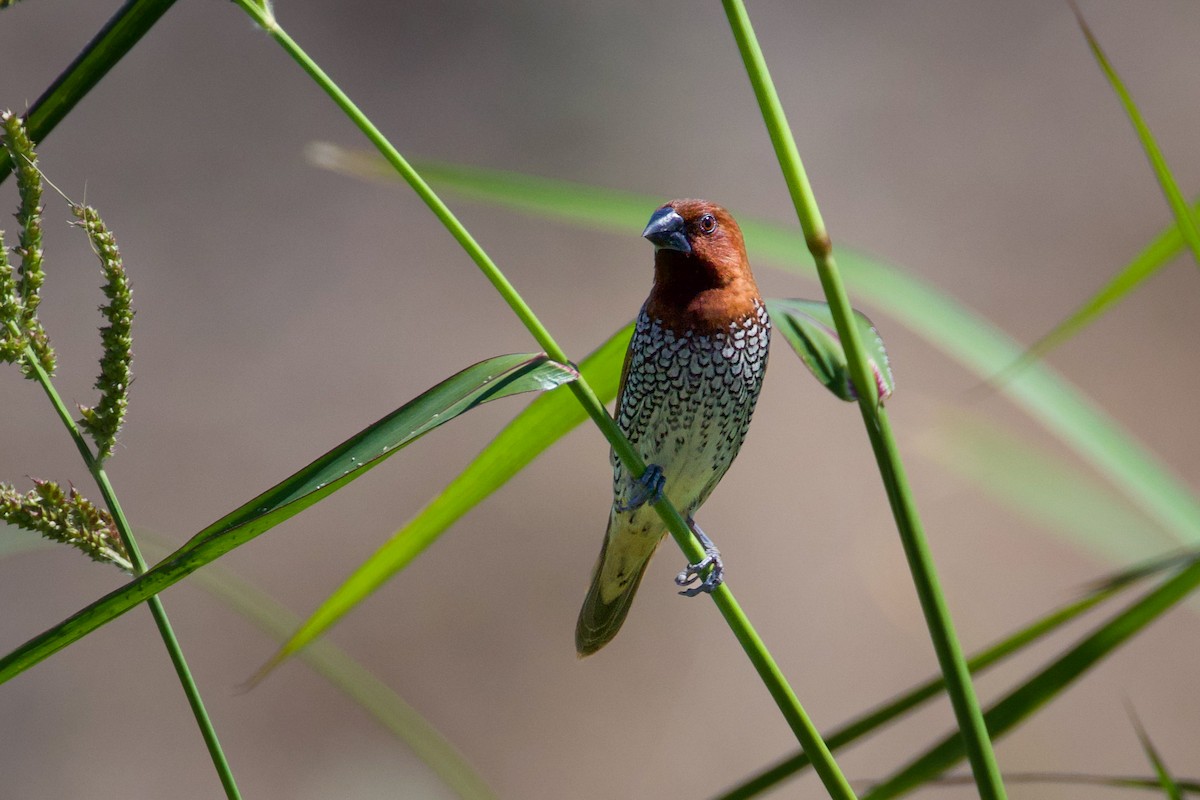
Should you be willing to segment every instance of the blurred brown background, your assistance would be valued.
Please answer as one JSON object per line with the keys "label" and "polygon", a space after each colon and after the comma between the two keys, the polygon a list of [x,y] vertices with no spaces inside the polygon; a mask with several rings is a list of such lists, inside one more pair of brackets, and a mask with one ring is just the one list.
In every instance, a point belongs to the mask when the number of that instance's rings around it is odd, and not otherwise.
{"label": "blurred brown background", "polygon": [[[181,540],[455,370],[491,354],[532,349],[531,340],[458,247],[407,189],[359,183],[306,165],[301,151],[313,139],[361,147],[361,137],[289,59],[231,3],[181,2],[44,143],[41,165],[64,190],[97,206],[117,235],[136,289],[135,381],[129,422],[109,471],[134,525]],[[1062,2],[762,2],[749,7],[834,239],[875,253],[948,292],[1023,342],[1033,340],[1104,282],[1171,218],[1140,148]],[[583,663],[572,652],[573,623],[601,537],[611,488],[605,442],[588,426],[549,451],[335,629],[332,637],[432,719],[504,798],[704,798],[793,749],[788,730],[710,602],[676,598],[670,580],[682,559],[669,542],[652,567],[627,626],[611,647]],[[450,2],[279,3],[280,22],[406,153],[671,196],[709,196],[744,217],[795,220],[719,3]],[[937,669],[858,414],[820,390],[780,341],[744,454],[700,516],[727,556],[731,584],[818,725],[830,728]],[[0,688],[0,794],[5,798],[214,798],[220,790],[148,614],[141,608]],[[975,649],[1071,597],[1082,583],[1115,567],[996,504],[922,453],[950,408],[965,407],[1061,453],[1064,449],[1004,400],[965,398],[976,378],[870,306],[887,340],[901,386],[890,407],[963,644]],[[184,583],[164,596],[246,798],[449,797],[403,746],[299,662],[286,665],[252,693],[236,691],[274,645],[212,597]],[[1173,612],[997,746],[1003,769],[1150,774],[1122,703],[1132,701],[1169,766],[1195,775],[1200,747],[1196,611]],[[222,560],[305,614],[466,464],[524,401],[496,403],[436,432],[347,490]],[[1051,361],[1192,485],[1200,483],[1195,413],[1198,274],[1182,258]],[[635,313],[649,287],[651,253],[634,228],[622,237],[585,232],[446,197],[571,354],[582,355]],[[1180,2],[1085,2],[1084,11],[1142,108],[1186,193],[1200,186],[1199,7]],[[49,197],[44,320],[62,357],[59,386],[68,399],[86,403],[95,371],[99,271],[63,206]],[[33,101],[120,4],[28,0],[0,14],[0,105],[20,109]],[[0,648],[7,651],[119,584],[121,577],[65,548],[48,548],[0,562]],[[10,367],[0,381],[0,478],[27,486],[26,474],[93,487],[39,391]],[[852,779],[877,779],[953,724],[942,703],[839,757]],[[992,698],[1076,637],[1082,628],[979,681],[982,697]],[[757,264],[765,294],[819,297],[817,285]],[[1124,797],[1109,790],[1013,785],[1012,798]],[[771,796],[824,796],[809,774]],[[971,798],[969,787],[927,789],[919,797]],[[0,205],[16,208],[10,184]]]}

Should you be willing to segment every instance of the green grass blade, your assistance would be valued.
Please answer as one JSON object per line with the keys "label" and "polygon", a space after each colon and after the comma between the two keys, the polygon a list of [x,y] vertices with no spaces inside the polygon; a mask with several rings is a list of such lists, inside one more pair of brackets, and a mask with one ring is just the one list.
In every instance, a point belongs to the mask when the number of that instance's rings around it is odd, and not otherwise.
{"label": "green grass blade", "polygon": [[[1073,337],[1177,256],[1184,248],[1184,238],[1177,223],[1162,231],[1131,261],[1124,267],[1103,287],[1075,311],[1027,349],[1017,360],[1002,371],[1001,379],[1019,371]],[[1192,203],[1190,213],[1200,213],[1200,203]]]}
{"label": "green grass blade", "polygon": [[[550,219],[623,235],[644,227],[648,209],[657,208],[664,200],[660,196],[621,191],[509,171],[481,168],[444,162],[423,160],[413,162],[429,183],[443,190],[450,190],[465,198],[533,215],[540,219]],[[375,152],[347,149],[319,141],[308,147],[308,159],[317,166],[349,176],[395,184],[400,181],[389,164]]]}
{"label": "green grass blade", "polygon": [[1099,44],[1076,6],[1071,3],[1080,27],[1093,54],[1130,120],[1176,221],[1175,225],[1162,233],[1106,285],[1072,314],[1026,350],[1021,357],[1001,373],[1001,378],[1009,376],[1068,340],[1165,265],[1186,245],[1192,252],[1194,258],[1200,265],[1200,232],[1195,221],[1200,206],[1189,204],[1184,197],[1152,134],[1131,95]]}
{"label": "green grass blade", "polygon": [[[313,644],[298,656],[316,672],[345,694],[385,728],[402,741],[451,789],[463,800],[494,800],[495,795],[462,754],[435,728],[386,684],[333,643],[323,640]],[[284,641],[302,619],[272,598],[219,565],[215,564],[193,575],[192,582],[209,592],[278,641]]]}
{"label": "green grass blade", "polygon": [[[1034,364],[1002,386],[1002,391],[1034,419],[1078,453],[1148,515],[1185,545],[1200,545],[1200,501],[1179,478],[1095,404],[1044,364]],[[838,254],[848,281],[857,286],[858,294],[879,304],[881,311],[900,319],[906,326],[986,380],[1021,355],[1013,340],[944,294],[874,260],[855,253]],[[764,249],[773,257],[784,256],[787,243],[777,235],[763,238]]]}
{"label": "green grass blade", "polygon": [[[396,555],[410,562],[459,518],[500,487],[547,448],[586,419],[586,413],[574,398],[562,391],[553,391],[541,395],[507,425],[444,490],[393,536],[392,542],[402,542]],[[621,367],[633,327],[631,322],[579,363],[579,371],[592,386],[601,402],[608,403],[616,396]]]}
{"label": "green grass blade", "polygon": [[[25,116],[29,137],[40,144],[50,132],[132,48],[173,4],[176,0],[129,0],[106,24],[68,67],[37,100]],[[7,153],[0,151],[0,184],[4,181],[12,171],[12,165]]]}
{"label": "green grass blade", "polygon": [[[1120,592],[1152,576],[1195,562],[1200,556],[1186,556],[1172,555],[1125,570],[1097,581],[1083,596],[1048,613],[1032,623],[969,657],[968,666],[972,673],[981,672],[1034,644]],[[944,683],[941,677],[934,677],[876,708],[859,716],[828,734],[825,739],[831,750],[837,750],[875,731],[944,692]],[[745,800],[758,795],[810,766],[808,756],[801,751],[778,762],[744,781],[721,796],[718,800]],[[967,782],[974,782],[973,777],[968,777]]]}
{"label": "green grass blade", "polygon": [[[344,693],[385,728],[403,742],[463,800],[495,800],[495,795],[462,754],[413,708],[383,682],[334,643],[323,640],[308,648],[298,656],[318,674]],[[272,597],[218,564],[213,564],[191,576],[191,583],[216,598],[276,640],[284,641],[301,619]],[[55,543],[27,531],[0,522],[0,559],[54,547]],[[137,536],[152,556],[164,555],[170,550],[164,539],[141,530]]]}
{"label": "green grass blade", "polygon": [[1173,778],[1131,706],[1128,710],[1132,722],[1144,752],[1155,770],[1159,786],[1169,800],[1183,800],[1181,788],[1178,782]]}
{"label": "green grass blade", "polygon": [[[1047,366],[1035,363],[1000,389],[1052,433],[1075,450],[1148,515],[1184,544],[1200,544],[1200,503],[1187,486],[1115,421]],[[888,264],[848,248],[837,248],[837,258],[846,284],[855,294],[919,335],[984,380],[1006,368],[1021,356],[1021,349],[1012,339],[946,294]],[[594,230],[626,232],[644,222],[645,209],[661,203],[661,197],[601,189],[587,185],[482,168],[420,162],[421,173],[435,186],[477,201]],[[738,216],[751,256],[795,273],[812,276],[811,260],[803,237],[788,228]],[[352,174],[360,174],[352,165],[360,157],[324,144],[319,162]],[[1170,231],[1160,238],[1164,254],[1171,249]]]}
{"label": "green grass blade", "polygon": [[578,377],[575,370],[539,354],[514,354],[491,358],[471,366],[439,384],[341,444],[300,471],[194,536],[179,552],[184,553],[215,541],[222,542],[223,553],[301,511],[367,471],[426,433],[483,403],[520,393],[553,389]]}
{"label": "green grass blade", "polygon": [[[356,570],[303,624],[254,678],[259,681],[272,668],[293,653],[307,646],[386,581],[409,564],[459,518],[506,482],[552,444],[587,418],[585,411],[575,398],[565,391],[545,393],[514,419],[443,491]],[[580,370],[603,404],[616,396],[623,359],[634,327],[631,322],[581,362]]]}
{"label": "green grass blade", "polygon": [[482,403],[521,392],[550,389],[579,377],[577,372],[542,355],[516,354],[485,360],[449,378],[351,438],[290,477],[201,531],[165,560],[130,583],[104,597],[0,659],[0,684],[182,579],[195,570],[304,510],[363,474],[426,433]]}
{"label": "green grass blade", "polygon": [[1021,438],[993,420],[965,413],[945,417],[916,442],[925,456],[1031,522],[1052,531],[1109,562],[1120,564],[1133,563],[1179,543],[1092,473],[1051,452],[1049,448]]}
{"label": "green grass blade", "polygon": [[[1157,791],[1162,787],[1158,778],[1147,778],[1132,776],[1106,776],[1071,773],[1046,773],[1005,773],[1005,781],[1011,784],[1022,783],[1028,784],[1040,783],[1106,787],[1111,788],[1131,788]],[[954,785],[972,783],[970,776],[946,776],[935,781],[937,785]],[[1200,793],[1200,780],[1181,780],[1177,782],[1181,789],[1190,793]]]}
{"label": "green grass blade", "polygon": [[1149,161],[1183,237],[1199,266],[1200,264],[1200,231],[1197,227],[1196,220],[1150,130],[1126,87],[1097,41],[1073,0],[1070,4],[1080,27],[1094,56],[1125,110]]}
{"label": "green grass blade", "polygon": [[[1200,562],[1194,562],[1131,606],[1113,617],[987,710],[985,720],[992,738],[999,738],[1065,690],[1076,680],[1136,634],[1185,598],[1200,585]],[[965,756],[961,738],[956,733],[946,738],[865,795],[862,800],[881,800],[902,795],[936,777],[960,762]]]}

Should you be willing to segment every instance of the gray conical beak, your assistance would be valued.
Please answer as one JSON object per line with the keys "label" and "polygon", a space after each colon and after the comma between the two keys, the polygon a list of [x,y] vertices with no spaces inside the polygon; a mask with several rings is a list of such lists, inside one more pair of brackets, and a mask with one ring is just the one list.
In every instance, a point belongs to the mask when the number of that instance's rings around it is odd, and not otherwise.
{"label": "gray conical beak", "polygon": [[654,245],[656,250],[665,249],[673,250],[689,255],[692,251],[686,235],[686,225],[684,219],[669,205],[658,209],[653,213],[642,235]]}

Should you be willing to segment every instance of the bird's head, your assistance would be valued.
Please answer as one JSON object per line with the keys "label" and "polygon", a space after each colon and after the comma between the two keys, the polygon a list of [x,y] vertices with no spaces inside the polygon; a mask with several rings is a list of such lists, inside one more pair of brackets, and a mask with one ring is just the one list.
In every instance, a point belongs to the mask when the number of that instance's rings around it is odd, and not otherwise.
{"label": "bird's head", "polygon": [[721,206],[704,200],[683,199],[671,201],[654,211],[642,235],[655,246],[655,288],[651,298],[665,309],[674,307],[680,310],[697,304],[708,307],[720,304],[742,307],[758,297],[740,228],[729,212]]}
{"label": "bird's head", "polygon": [[677,253],[716,265],[725,263],[735,267],[745,260],[745,248],[740,228],[729,212],[720,206],[705,200],[681,199],[665,204],[653,213],[642,235],[655,246],[656,253]]}

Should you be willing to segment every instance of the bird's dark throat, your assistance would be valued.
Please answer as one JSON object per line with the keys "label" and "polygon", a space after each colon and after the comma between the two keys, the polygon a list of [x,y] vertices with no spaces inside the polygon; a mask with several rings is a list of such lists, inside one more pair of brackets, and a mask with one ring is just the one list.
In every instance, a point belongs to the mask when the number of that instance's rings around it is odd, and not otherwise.
{"label": "bird's dark throat", "polygon": [[733,318],[739,318],[753,312],[753,302],[759,296],[751,278],[745,287],[736,275],[721,269],[711,261],[695,255],[660,249],[655,255],[655,282],[646,307],[652,318],[662,320],[676,330],[724,330]]}

